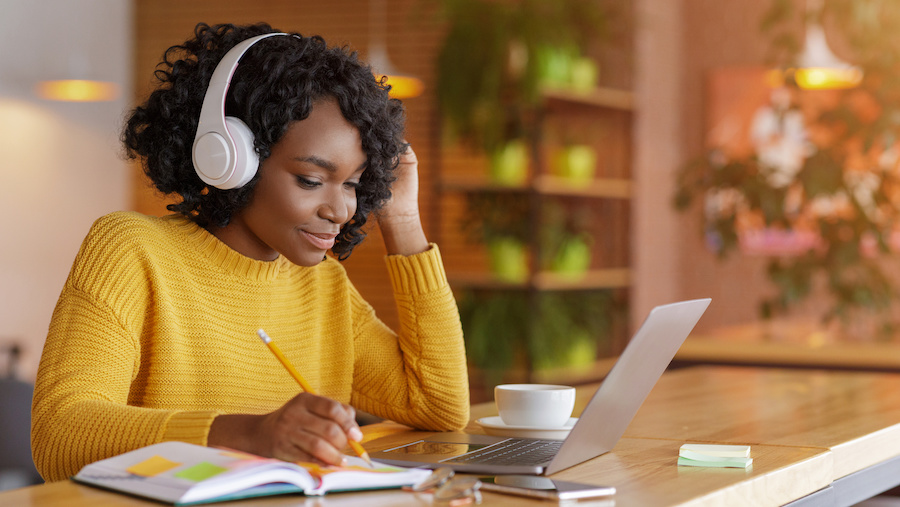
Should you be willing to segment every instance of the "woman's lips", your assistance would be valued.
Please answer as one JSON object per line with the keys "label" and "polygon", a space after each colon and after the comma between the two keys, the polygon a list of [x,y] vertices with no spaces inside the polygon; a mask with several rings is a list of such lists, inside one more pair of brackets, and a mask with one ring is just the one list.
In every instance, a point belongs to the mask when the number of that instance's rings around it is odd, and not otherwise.
{"label": "woman's lips", "polygon": [[334,245],[337,234],[329,233],[315,233],[306,231],[302,231],[308,241],[316,247],[322,250],[330,250]]}

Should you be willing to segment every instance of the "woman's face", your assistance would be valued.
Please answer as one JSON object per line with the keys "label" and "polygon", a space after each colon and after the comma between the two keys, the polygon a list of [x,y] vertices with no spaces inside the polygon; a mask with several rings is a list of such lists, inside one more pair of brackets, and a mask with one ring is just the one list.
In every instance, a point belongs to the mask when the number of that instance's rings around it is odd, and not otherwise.
{"label": "woman's face", "polygon": [[332,247],[342,226],[353,217],[357,206],[356,191],[367,162],[358,129],[344,118],[334,99],[324,99],[315,103],[308,118],[290,125],[284,137],[272,147],[271,156],[260,165],[260,176],[249,204],[232,218],[228,226],[213,233],[233,249],[249,257],[261,260],[273,260],[280,253],[296,265],[312,266],[321,262],[326,251]]}

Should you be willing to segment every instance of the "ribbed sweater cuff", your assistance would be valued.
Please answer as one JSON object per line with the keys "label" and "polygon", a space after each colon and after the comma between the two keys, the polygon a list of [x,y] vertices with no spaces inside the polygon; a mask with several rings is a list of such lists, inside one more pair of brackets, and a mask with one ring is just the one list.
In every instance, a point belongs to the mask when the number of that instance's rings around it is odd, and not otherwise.
{"label": "ribbed sweater cuff", "polygon": [[208,434],[213,421],[221,413],[214,411],[187,411],[185,412],[179,412],[172,416],[167,423],[163,439],[165,441],[181,441],[206,446]]}
{"label": "ribbed sweater cuff", "polygon": [[447,279],[439,249],[436,244],[431,243],[429,249],[424,252],[410,256],[390,255],[386,257],[387,268],[395,293],[418,294],[424,294],[436,291],[448,285]]}

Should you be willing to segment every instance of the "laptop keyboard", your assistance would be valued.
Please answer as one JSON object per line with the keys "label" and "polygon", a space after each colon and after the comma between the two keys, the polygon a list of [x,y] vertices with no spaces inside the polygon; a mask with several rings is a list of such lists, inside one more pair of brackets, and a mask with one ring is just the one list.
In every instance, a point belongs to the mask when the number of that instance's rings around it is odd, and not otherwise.
{"label": "laptop keyboard", "polygon": [[511,439],[501,443],[467,454],[441,462],[443,463],[454,464],[476,464],[533,466],[545,464],[556,455],[564,441],[548,440],[518,439]]}

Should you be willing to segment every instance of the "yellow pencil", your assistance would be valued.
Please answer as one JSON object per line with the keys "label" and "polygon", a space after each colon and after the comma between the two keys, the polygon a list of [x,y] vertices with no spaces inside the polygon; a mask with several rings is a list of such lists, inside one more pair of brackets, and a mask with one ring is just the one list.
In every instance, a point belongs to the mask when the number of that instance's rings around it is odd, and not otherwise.
{"label": "yellow pencil", "polygon": [[[265,332],[263,329],[259,329],[257,333],[261,339],[273,353],[279,361],[288,371],[304,391],[310,394],[316,394],[313,389],[293,366],[283,354],[280,349]],[[349,440],[349,444],[358,455],[361,458],[367,462],[370,467],[372,467],[372,463],[367,452],[360,443],[354,440]]]}

